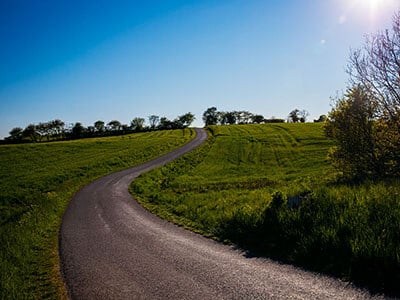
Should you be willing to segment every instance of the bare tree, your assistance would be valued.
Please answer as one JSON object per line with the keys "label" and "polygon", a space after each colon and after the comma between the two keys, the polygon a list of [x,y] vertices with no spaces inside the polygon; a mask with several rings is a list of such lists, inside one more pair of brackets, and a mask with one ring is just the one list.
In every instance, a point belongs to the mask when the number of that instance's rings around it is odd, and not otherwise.
{"label": "bare tree", "polygon": [[378,136],[380,149],[385,149],[385,163],[384,168],[388,174],[400,174],[400,10],[393,18],[392,29],[383,31],[367,37],[365,43],[361,49],[356,50],[351,53],[348,71],[352,84],[361,86],[371,95],[370,100],[376,109],[374,117],[380,133]]}
{"label": "bare tree", "polygon": [[149,119],[150,128],[154,130],[156,128],[160,121],[160,117],[156,115],[152,115],[148,117]]}
{"label": "bare tree", "polygon": [[356,85],[360,84],[376,97],[375,98],[379,105],[380,114],[385,117],[398,120],[400,113],[400,12],[394,15],[393,21],[392,30],[386,30],[373,35],[368,36],[363,47],[351,52],[348,70],[352,84]]}
{"label": "bare tree", "polygon": [[306,110],[304,109],[300,111],[299,110],[298,114],[300,117],[300,122],[304,123],[309,115],[309,112]]}

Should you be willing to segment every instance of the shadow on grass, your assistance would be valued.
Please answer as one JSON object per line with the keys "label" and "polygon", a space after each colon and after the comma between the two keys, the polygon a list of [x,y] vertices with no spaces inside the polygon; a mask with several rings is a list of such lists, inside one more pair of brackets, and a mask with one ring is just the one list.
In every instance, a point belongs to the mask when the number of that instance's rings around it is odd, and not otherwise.
{"label": "shadow on grass", "polygon": [[[275,193],[270,207],[266,209],[259,218],[250,215],[239,210],[229,219],[224,221],[219,228],[217,234],[221,240],[231,241],[248,258],[261,257],[268,258],[283,264],[289,264],[310,271],[331,276],[346,281],[355,286],[367,290],[373,295],[384,295],[390,297],[400,297],[400,264],[398,260],[399,239],[396,240],[396,227],[384,227],[385,238],[382,237],[382,225],[377,221],[382,221],[383,211],[386,218],[391,218],[389,211],[379,206],[380,215],[373,205],[362,212],[369,215],[363,217],[351,211],[352,219],[347,218],[348,210],[353,207],[347,203],[326,200],[318,201],[318,195],[306,193],[301,196],[301,205],[292,208],[288,205],[288,201],[279,193]],[[392,239],[390,244],[387,239]]]}

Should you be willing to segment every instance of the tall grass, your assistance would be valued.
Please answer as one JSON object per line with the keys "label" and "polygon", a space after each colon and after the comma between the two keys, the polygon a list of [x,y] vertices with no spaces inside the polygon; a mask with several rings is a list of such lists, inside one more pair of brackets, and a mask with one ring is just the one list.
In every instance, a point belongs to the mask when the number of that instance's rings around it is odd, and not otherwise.
{"label": "tall grass", "polygon": [[315,270],[339,276],[347,280],[351,280],[368,285],[373,290],[399,293],[400,271],[400,182],[396,181],[387,183],[365,183],[360,186],[322,186],[312,191],[304,192],[298,204],[294,206],[289,203],[293,197],[288,197],[280,193],[275,193],[272,198],[272,203],[260,214],[253,213],[246,215],[239,210],[232,217],[221,224],[219,235],[224,238],[232,240],[245,247],[287,262],[294,263]]}
{"label": "tall grass", "polygon": [[112,172],[147,161],[168,152],[192,139],[195,131],[189,129],[184,130],[161,131],[114,137],[90,139],[66,142],[55,142],[42,144],[5,145],[0,147],[0,288],[0,299],[28,299],[59,298],[66,297],[65,292],[58,268],[58,230],[63,213],[71,197],[83,186],[97,178]]}
{"label": "tall grass", "polygon": [[397,284],[400,280],[400,185],[398,180],[388,180],[384,182],[367,182],[358,185],[340,184],[335,181],[336,175],[327,160],[328,149],[334,144],[324,136],[321,124],[268,124],[262,125],[217,126],[209,128],[212,136],[207,144],[184,157],[160,169],[142,176],[132,184],[131,191],[145,206],[162,216],[194,230],[221,240],[230,241],[254,252],[361,283],[379,291],[392,291],[399,292]]}

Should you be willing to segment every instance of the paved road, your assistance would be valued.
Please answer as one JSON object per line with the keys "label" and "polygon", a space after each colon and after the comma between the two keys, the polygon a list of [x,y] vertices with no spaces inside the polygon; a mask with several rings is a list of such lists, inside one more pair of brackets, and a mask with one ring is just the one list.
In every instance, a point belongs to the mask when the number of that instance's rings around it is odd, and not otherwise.
{"label": "paved road", "polygon": [[207,137],[206,133],[199,129],[194,140],[180,149],[162,157],[139,166],[101,178],[80,190],[72,200],[64,216],[60,232],[60,256],[62,270],[71,299],[361,299],[370,298],[368,294],[337,280],[307,272],[266,259],[256,258],[247,258],[239,251],[183,229],[156,217],[143,208],[131,198],[128,189],[130,182],[142,173],[166,163],[200,145]]}

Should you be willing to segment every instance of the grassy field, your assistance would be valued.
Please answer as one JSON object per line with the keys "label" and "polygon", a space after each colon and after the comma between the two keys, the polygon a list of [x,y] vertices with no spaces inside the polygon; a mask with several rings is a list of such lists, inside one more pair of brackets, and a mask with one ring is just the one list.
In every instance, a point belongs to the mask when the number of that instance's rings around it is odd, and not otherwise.
{"label": "grassy field", "polygon": [[163,217],[208,236],[235,243],[257,255],[267,255],[277,259],[365,284],[378,291],[399,292],[400,272],[400,181],[391,179],[381,182],[365,182],[359,185],[339,184],[327,158],[327,153],[333,142],[324,136],[322,124],[267,124],[255,125],[214,126],[209,128],[211,137],[205,145],[162,168],[143,175],[131,184],[131,192],[146,207]]}
{"label": "grassy field", "polygon": [[142,200],[160,212],[170,212],[176,219],[180,219],[187,225],[195,221],[194,229],[214,235],[223,221],[231,218],[238,210],[242,211],[247,210],[261,213],[269,205],[273,191],[281,190],[295,193],[330,175],[331,171],[326,156],[328,149],[333,143],[323,136],[323,130],[320,125],[308,124],[284,124],[272,125],[250,125],[216,126],[210,127],[212,134],[207,144],[181,159],[169,164],[165,167],[144,175],[133,183],[131,190]]}
{"label": "grassy field", "polygon": [[190,129],[180,130],[133,134],[124,136],[38,144],[8,145],[0,146],[0,299],[28,299],[61,298],[66,297],[58,267],[58,230],[63,213],[73,195],[83,186],[97,178],[112,172],[136,165],[166,153],[194,138],[194,131]]}

